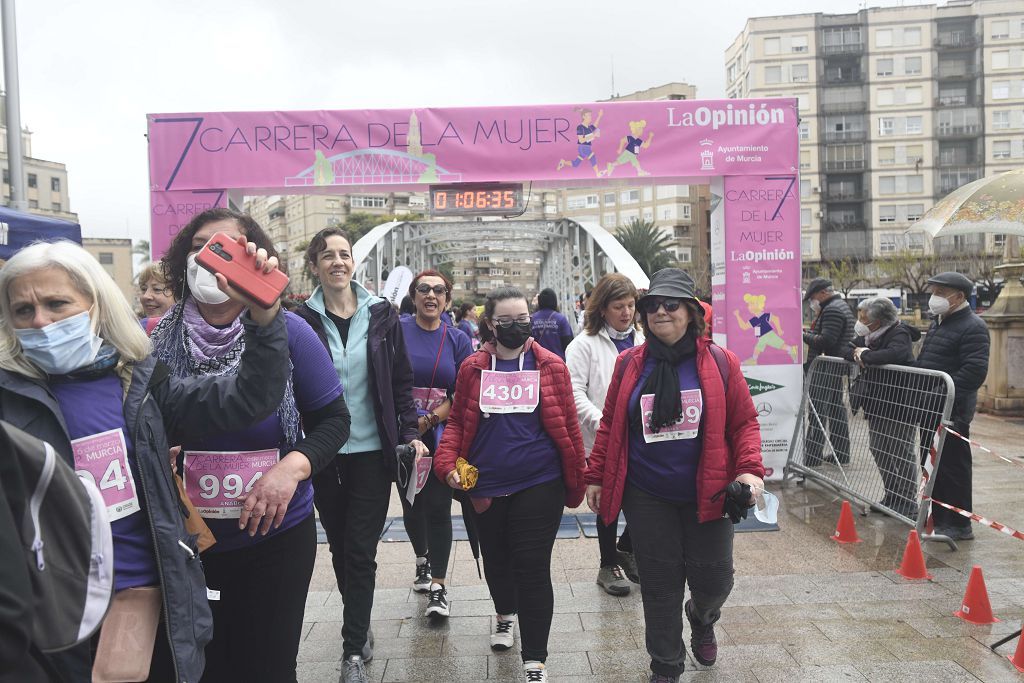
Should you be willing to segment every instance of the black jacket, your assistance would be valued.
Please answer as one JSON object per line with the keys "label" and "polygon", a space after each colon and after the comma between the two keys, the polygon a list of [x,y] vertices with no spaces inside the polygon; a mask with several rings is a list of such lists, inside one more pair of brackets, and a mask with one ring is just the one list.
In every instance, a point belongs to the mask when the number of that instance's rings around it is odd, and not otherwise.
{"label": "black jacket", "polygon": [[[183,434],[194,435],[241,429],[272,414],[281,403],[289,370],[287,332],[282,314],[266,327],[258,327],[246,314],[242,315],[246,344],[237,376],[183,378],[172,377],[168,368],[151,356],[131,367],[131,376],[123,403],[125,422],[131,434],[139,476],[137,484],[151,528],[158,569],[162,579],[164,619],[177,674],[176,680],[185,683],[198,682],[205,666],[204,649],[212,635],[212,618],[195,536],[187,533],[184,524],[185,509],[172,476],[168,458],[169,443],[180,443]],[[0,418],[53,446],[69,465],[75,466],[64,416],[46,382],[0,369]]]}
{"label": "black jacket", "polygon": [[[367,343],[368,376],[372,385],[370,392],[374,399],[374,410],[383,452],[393,475],[393,455],[397,446],[419,438],[417,412],[412,397],[414,378],[412,367],[407,354],[399,315],[387,301],[380,301],[369,307],[370,318]],[[321,315],[304,303],[294,312],[307,322],[316,333],[330,353],[332,353]]]}
{"label": "black jacket", "polygon": [[951,417],[956,430],[972,422],[976,409],[978,389],[984,384],[988,370],[990,346],[989,332],[984,321],[969,308],[965,308],[932,321],[916,363],[916,367],[946,372],[952,378],[955,391],[955,397]]}
{"label": "black jacket", "polygon": [[856,404],[859,399],[867,414],[882,416],[903,421],[911,421],[911,412],[907,405],[914,396],[909,395],[907,387],[914,385],[907,373],[878,367],[885,365],[913,366],[914,362],[912,343],[921,336],[918,330],[899,321],[868,345],[864,337],[856,336],[842,356],[847,360],[854,361],[853,351],[857,348],[869,348],[859,356],[865,366],[851,382],[850,389],[851,404]]}
{"label": "black jacket", "polygon": [[807,360],[808,364],[815,357],[821,355],[843,357],[854,335],[855,320],[849,305],[837,294],[821,306],[820,313],[810,326],[810,330],[804,333],[803,338],[809,349]]}

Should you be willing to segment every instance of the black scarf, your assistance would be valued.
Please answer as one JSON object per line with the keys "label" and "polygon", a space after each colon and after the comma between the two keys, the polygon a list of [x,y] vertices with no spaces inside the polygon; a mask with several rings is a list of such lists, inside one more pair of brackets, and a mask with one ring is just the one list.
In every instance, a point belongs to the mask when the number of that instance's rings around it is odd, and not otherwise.
{"label": "black scarf", "polygon": [[[647,351],[657,362],[641,390],[640,395],[654,394],[653,409],[649,425],[652,431],[656,433],[662,428],[674,424],[682,415],[682,410],[678,372],[678,366],[685,360],[696,355],[696,334],[691,326],[680,340],[671,346],[666,345],[653,335],[646,336]],[[631,422],[635,428],[641,428],[641,412],[638,405],[636,409],[631,415]]]}

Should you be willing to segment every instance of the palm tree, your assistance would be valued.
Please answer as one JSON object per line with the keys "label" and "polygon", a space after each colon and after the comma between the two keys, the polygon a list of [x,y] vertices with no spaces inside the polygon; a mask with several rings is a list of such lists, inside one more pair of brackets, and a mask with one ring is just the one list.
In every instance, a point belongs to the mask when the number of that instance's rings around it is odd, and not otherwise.
{"label": "palm tree", "polygon": [[661,269],[672,266],[673,259],[668,247],[673,241],[657,228],[654,222],[633,218],[626,225],[619,228],[615,236],[622,245],[634,258],[648,276]]}
{"label": "palm tree", "polygon": [[135,240],[132,251],[133,255],[142,257],[139,262],[140,265],[146,265],[150,260],[150,256],[151,248],[149,240]]}

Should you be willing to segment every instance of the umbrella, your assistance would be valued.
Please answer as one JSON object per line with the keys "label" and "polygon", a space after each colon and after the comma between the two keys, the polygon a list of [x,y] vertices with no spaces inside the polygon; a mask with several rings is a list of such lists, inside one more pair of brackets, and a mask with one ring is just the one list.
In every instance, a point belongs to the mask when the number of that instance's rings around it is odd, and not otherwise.
{"label": "umbrella", "polygon": [[0,206],[0,259],[8,259],[20,249],[35,241],[44,240],[67,239],[81,244],[81,230],[78,224],[60,219],[41,216]]}
{"label": "umbrella", "polygon": [[467,533],[467,537],[478,571],[478,577],[482,578],[480,563],[480,554],[479,535],[476,522],[475,511],[472,505],[470,497],[464,491],[459,491],[454,493],[454,498],[459,501],[463,514],[463,518]]}
{"label": "umbrella", "polygon": [[995,233],[1020,236],[1024,234],[1024,169],[1017,169],[995,176],[976,180],[957,189],[938,202],[919,220],[909,227],[907,232],[924,231],[932,237],[941,237],[977,233]]}

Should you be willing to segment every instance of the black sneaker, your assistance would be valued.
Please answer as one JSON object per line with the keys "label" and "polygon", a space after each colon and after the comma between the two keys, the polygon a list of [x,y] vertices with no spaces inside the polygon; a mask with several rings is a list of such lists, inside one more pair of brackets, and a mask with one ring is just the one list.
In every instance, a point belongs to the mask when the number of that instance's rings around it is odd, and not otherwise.
{"label": "black sneaker", "polygon": [[425,593],[429,592],[432,581],[431,568],[429,560],[416,564],[416,573],[413,585],[413,591],[420,593]]}
{"label": "black sneaker", "polygon": [[448,617],[450,614],[450,607],[445,586],[434,582],[430,587],[428,605],[425,611],[425,617]]}

